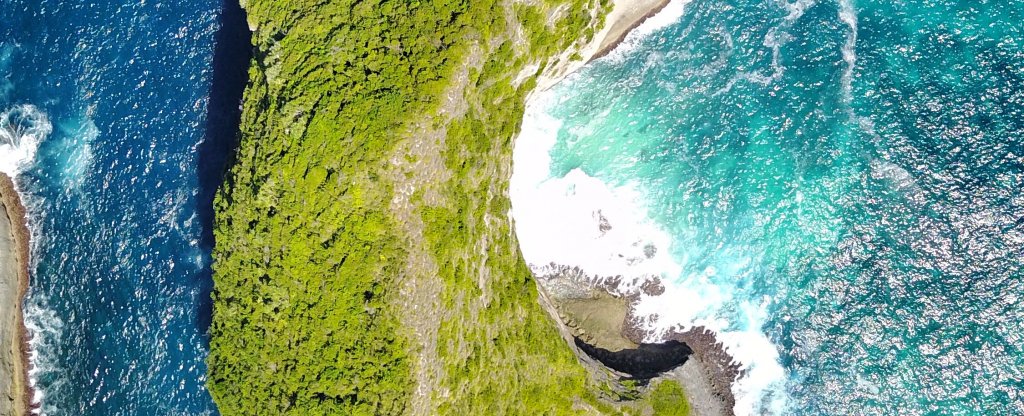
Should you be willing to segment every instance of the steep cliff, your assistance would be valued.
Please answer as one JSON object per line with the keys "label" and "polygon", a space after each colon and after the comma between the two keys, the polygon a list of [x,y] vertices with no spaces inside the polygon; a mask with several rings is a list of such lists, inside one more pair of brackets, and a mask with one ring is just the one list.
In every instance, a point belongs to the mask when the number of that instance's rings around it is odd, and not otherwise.
{"label": "steep cliff", "polygon": [[214,311],[210,359],[210,388],[223,414],[556,414],[620,412],[618,405],[609,404],[538,302],[537,285],[521,258],[508,215],[512,140],[522,119],[525,99],[557,55],[574,62],[580,58],[562,53],[590,44],[603,22],[607,5],[594,0],[393,2],[389,1],[251,1],[243,2],[254,37],[255,55],[245,96],[238,158],[217,198]]}

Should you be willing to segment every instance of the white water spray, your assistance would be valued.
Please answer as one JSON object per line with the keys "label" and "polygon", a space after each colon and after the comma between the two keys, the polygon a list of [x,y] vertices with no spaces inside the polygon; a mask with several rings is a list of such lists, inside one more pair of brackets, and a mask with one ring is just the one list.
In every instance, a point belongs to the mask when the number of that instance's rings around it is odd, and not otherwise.
{"label": "white water spray", "polygon": [[23,104],[12,107],[0,114],[0,172],[5,173],[13,178],[24,169],[33,161],[40,142],[52,132],[52,125],[46,115],[36,107],[32,105]]}
{"label": "white water spray", "polygon": [[[40,142],[51,134],[53,127],[46,114],[33,105],[24,104],[11,107],[0,113],[0,171],[14,178],[33,163]],[[30,334],[29,349],[29,384],[33,389],[32,404],[37,405],[42,403],[43,393],[37,386],[38,373],[47,366],[38,353],[41,338],[54,331],[46,330],[52,328],[54,317],[29,305],[25,311],[25,324]],[[30,225],[32,236],[32,252],[36,249],[39,239],[38,232]],[[32,414],[43,414],[42,408],[34,408]]]}
{"label": "white water spray", "polygon": [[[544,274],[548,264],[578,267],[591,277],[622,276],[627,284],[635,278],[642,282],[646,276],[660,276],[666,284],[666,292],[659,296],[642,295],[635,312],[642,317],[652,338],[648,342],[659,342],[665,332],[703,326],[714,331],[729,353],[740,362],[745,373],[732,387],[737,402],[735,412],[741,415],[762,413],[782,414],[787,404],[784,388],[786,374],[780,363],[777,349],[761,330],[766,318],[767,299],[736,299],[731,287],[714,284],[715,271],[713,267],[691,276],[684,276],[682,265],[688,260],[673,257],[672,236],[651,219],[643,202],[649,199],[639,184],[610,185],[577,169],[561,177],[552,177],[550,170],[550,152],[562,127],[561,121],[551,116],[547,110],[559,100],[557,88],[535,96],[527,109],[521,133],[515,142],[514,167],[510,191],[517,234],[524,257],[536,273]],[[729,307],[735,307],[742,311],[741,323],[728,321],[716,315]],[[750,260],[736,259],[736,268],[741,269]],[[653,247],[654,255],[645,255],[646,247]]]}

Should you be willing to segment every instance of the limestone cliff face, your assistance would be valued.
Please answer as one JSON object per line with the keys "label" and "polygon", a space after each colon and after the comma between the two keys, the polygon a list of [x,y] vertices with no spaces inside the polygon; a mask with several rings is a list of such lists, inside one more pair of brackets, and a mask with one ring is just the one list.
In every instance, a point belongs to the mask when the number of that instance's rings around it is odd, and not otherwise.
{"label": "limestone cliff face", "polygon": [[27,348],[23,321],[22,300],[28,283],[28,239],[29,235],[25,221],[25,212],[11,180],[7,175],[0,174],[0,200],[5,208],[0,211],[0,415],[28,415],[30,398],[27,379]]}

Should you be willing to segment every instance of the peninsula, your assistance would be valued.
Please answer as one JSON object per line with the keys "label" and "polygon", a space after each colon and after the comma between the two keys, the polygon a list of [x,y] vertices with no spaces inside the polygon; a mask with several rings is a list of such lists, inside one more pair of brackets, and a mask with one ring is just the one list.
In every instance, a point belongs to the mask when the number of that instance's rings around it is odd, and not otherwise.
{"label": "peninsula", "polygon": [[438,2],[365,2],[345,0],[311,3],[250,0],[243,2],[255,49],[244,100],[238,155],[216,199],[216,238],[209,386],[221,414],[360,414],[461,415],[484,414],[693,414],[679,382],[644,370],[639,381],[609,368],[577,347],[553,309],[541,304],[541,290],[521,255],[512,226],[508,193],[513,144],[531,91],[549,86],[616,44],[633,28],[666,5],[666,0],[618,1],[581,0]]}

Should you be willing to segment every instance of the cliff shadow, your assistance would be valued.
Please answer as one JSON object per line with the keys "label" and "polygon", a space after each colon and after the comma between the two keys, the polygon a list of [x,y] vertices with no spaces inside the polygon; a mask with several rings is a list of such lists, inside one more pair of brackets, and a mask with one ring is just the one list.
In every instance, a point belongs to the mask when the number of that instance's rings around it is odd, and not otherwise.
{"label": "cliff shadow", "polygon": [[[248,82],[248,71],[252,54],[252,33],[249,29],[245,13],[238,0],[223,0],[219,19],[220,27],[216,36],[212,68],[212,80],[207,110],[208,110],[204,140],[198,147],[198,175],[199,179],[198,214],[202,229],[201,248],[208,253],[214,248],[214,228],[215,212],[213,204],[216,193],[224,181],[226,173],[235,159],[239,142],[243,94]],[[199,277],[200,294],[198,309],[198,323],[202,333],[207,333],[212,320],[212,269],[208,264]]]}
{"label": "cliff shadow", "polygon": [[574,342],[579,349],[591,357],[613,370],[630,375],[634,379],[643,380],[650,379],[684,364],[694,351],[684,343],[674,340],[655,344],[640,344],[636,349],[625,349],[618,351],[612,351],[589,344],[574,336]]}

